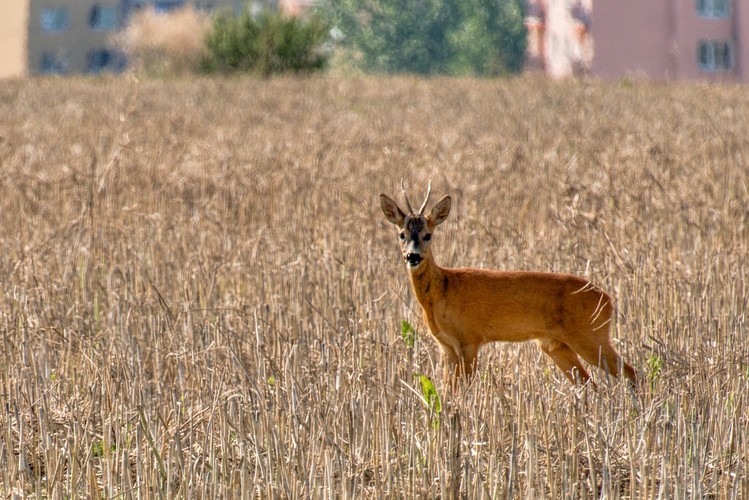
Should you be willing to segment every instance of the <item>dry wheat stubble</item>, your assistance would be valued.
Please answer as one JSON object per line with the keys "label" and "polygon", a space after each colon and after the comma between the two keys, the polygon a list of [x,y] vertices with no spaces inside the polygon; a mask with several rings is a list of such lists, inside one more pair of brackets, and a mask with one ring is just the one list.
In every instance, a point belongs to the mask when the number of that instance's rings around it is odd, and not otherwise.
{"label": "dry wheat stubble", "polygon": [[[746,93],[735,87],[668,87],[642,84],[550,83],[528,77],[503,81],[400,78],[339,79],[134,81],[130,80],[37,80],[4,83],[0,88],[2,334],[0,490],[41,496],[106,495],[255,496],[259,497],[380,496],[739,497],[747,495],[749,349],[746,341],[749,137]],[[435,243],[440,264],[575,272],[589,277],[616,296],[619,313],[613,332],[623,356],[637,366],[647,383],[639,396],[601,382],[599,393],[570,388],[532,345],[500,345],[483,352],[479,377],[459,399],[444,394],[439,416],[421,401],[414,373],[435,374],[437,360],[401,266],[392,234],[377,212],[377,193],[394,190],[402,177],[416,189],[429,179],[456,200],[454,216]],[[398,337],[401,319],[413,323],[419,335],[412,351]]]}

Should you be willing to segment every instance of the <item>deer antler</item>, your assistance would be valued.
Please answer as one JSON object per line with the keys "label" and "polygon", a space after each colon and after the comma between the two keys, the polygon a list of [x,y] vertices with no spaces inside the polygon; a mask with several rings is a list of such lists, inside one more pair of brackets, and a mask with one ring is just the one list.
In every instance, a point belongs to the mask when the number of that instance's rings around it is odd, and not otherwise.
{"label": "deer antler", "polygon": [[431,181],[429,181],[428,184],[428,188],[426,197],[418,213],[422,216],[427,204],[431,193]]}
{"label": "deer antler", "polygon": [[412,214],[414,213],[409,200],[404,186],[403,179],[401,179],[401,187],[403,194],[409,213]]}

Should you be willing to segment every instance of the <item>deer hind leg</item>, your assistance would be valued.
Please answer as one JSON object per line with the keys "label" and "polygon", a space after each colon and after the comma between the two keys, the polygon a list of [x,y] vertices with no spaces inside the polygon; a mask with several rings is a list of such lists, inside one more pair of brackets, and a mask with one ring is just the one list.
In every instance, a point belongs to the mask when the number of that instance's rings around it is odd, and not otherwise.
{"label": "deer hind leg", "polygon": [[618,377],[621,363],[624,374],[629,380],[633,386],[637,384],[637,378],[634,368],[629,364],[623,361],[607,338],[599,346],[585,347],[581,346],[578,352],[585,360],[609,373],[613,376]]}
{"label": "deer hind leg", "polygon": [[575,351],[568,345],[562,342],[550,339],[540,339],[537,342],[542,351],[550,357],[558,367],[572,383],[586,383],[590,378]]}

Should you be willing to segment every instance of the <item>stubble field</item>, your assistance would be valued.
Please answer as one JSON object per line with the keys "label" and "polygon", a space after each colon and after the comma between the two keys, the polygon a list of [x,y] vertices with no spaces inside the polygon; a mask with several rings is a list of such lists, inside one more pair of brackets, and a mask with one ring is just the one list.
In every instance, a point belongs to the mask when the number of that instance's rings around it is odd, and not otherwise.
{"label": "stubble field", "polygon": [[[746,498],[749,494],[749,342],[747,338],[749,227],[749,94],[745,88],[549,82],[529,77],[502,81],[403,78],[149,81],[119,80],[35,80],[0,84],[0,331],[0,492],[33,497],[456,498]],[[439,380],[439,356],[411,292],[394,231],[379,209],[380,192],[398,198],[401,178],[419,203],[430,179],[436,195],[453,195],[452,215],[436,234],[433,248],[440,265],[569,272],[583,275],[612,294],[618,310],[612,333],[617,350],[637,369],[643,385],[636,391],[592,368],[598,388],[572,386],[534,344],[496,344],[482,351],[476,379],[454,394],[437,385],[442,407],[425,398],[418,373]],[[418,332],[412,349],[400,336],[404,319]]]}

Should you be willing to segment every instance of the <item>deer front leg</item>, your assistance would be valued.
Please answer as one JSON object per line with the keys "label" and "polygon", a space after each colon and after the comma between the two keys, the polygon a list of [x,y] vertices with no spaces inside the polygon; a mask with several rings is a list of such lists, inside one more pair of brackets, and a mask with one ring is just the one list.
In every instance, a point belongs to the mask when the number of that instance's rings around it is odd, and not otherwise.
{"label": "deer front leg", "polygon": [[468,380],[473,374],[475,369],[478,346],[466,345],[467,346],[441,344],[442,352],[443,376],[443,385],[455,388],[457,384],[460,380]]}
{"label": "deer front leg", "polygon": [[455,374],[459,365],[459,357],[452,346],[441,345],[442,351],[441,361],[443,373],[442,378],[443,387],[452,387],[455,380]]}
{"label": "deer front leg", "polygon": [[462,371],[461,375],[465,377],[466,379],[470,379],[474,374],[477,362],[477,358],[478,350],[479,346],[473,345],[464,345],[462,348]]}

